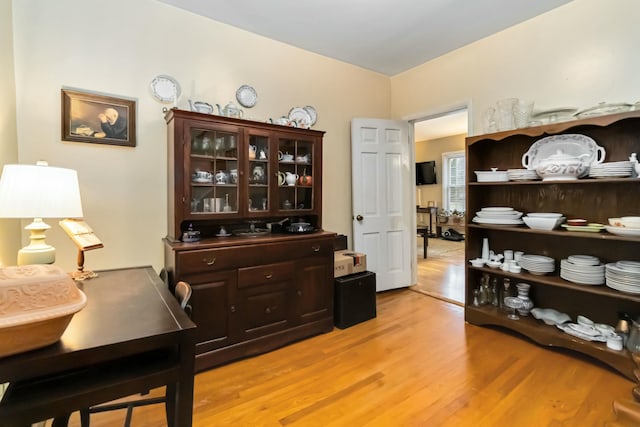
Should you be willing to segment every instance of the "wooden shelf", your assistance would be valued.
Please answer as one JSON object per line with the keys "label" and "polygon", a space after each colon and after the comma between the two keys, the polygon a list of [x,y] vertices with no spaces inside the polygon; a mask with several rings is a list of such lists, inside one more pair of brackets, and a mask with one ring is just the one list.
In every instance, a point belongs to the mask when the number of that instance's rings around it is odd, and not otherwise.
{"label": "wooden shelf", "polygon": [[584,178],[576,180],[543,181],[541,180],[519,181],[486,182],[469,182],[468,185],[473,186],[503,186],[516,185],[514,186],[523,185],[586,185],[607,183],[608,184],[612,183],[617,184],[636,184],[640,182],[640,178],[634,177],[627,177],[623,178],[604,178],[600,179],[592,178]]}
{"label": "wooden shelf", "polygon": [[544,346],[563,348],[579,352],[592,357],[605,363],[635,382],[636,378],[633,372],[636,366],[627,350],[617,351],[607,348],[605,343],[587,341],[565,333],[554,326],[550,326],[530,316],[520,316],[520,320],[512,320],[507,318],[507,314],[492,306],[468,306],[465,310],[465,319],[475,325],[494,325],[517,332]]}
{"label": "wooden shelf", "polygon": [[523,233],[539,235],[547,235],[555,237],[562,237],[581,238],[605,240],[640,242],[640,237],[614,235],[605,231],[597,232],[579,232],[559,230],[550,230],[552,231],[532,229],[524,227],[507,227],[476,224],[468,224],[468,228],[473,228],[491,230],[498,230],[508,232]]}
{"label": "wooden shelf", "polygon": [[621,292],[603,285],[584,285],[567,281],[556,275],[535,275],[527,273],[512,273],[503,271],[499,269],[495,269],[484,267],[477,267],[469,266],[469,270],[476,270],[503,277],[507,277],[516,281],[525,282],[533,282],[544,285],[573,290],[586,293],[625,300],[640,303],[640,294],[630,294]]}

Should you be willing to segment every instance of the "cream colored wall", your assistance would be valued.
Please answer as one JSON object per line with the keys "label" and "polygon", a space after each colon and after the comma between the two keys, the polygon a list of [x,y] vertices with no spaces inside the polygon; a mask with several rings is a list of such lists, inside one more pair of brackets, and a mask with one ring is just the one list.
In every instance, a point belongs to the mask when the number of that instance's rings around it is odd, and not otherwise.
{"label": "cream colored wall", "polygon": [[394,118],[412,118],[470,102],[471,125],[469,131],[470,135],[483,133],[482,112],[500,99],[510,97],[535,100],[535,109],[570,106],[585,108],[601,102],[635,102],[640,100],[640,57],[637,53],[640,36],[640,2],[633,0],[618,0],[612,3],[599,0],[575,0],[554,10],[421,65],[391,78],[392,114]]}
{"label": "cream colored wall", "polygon": [[[318,110],[318,121],[314,129],[325,130],[324,157],[323,226],[329,230],[351,235],[350,121],[353,116],[388,118],[390,101],[389,81],[387,77],[245,32],[152,0],[112,0],[107,4],[93,0],[20,0],[13,3],[15,11],[14,34],[19,147],[21,163],[31,163],[44,158],[52,165],[77,169],[79,175],[85,218],[105,244],[105,248],[86,253],[86,265],[93,269],[152,264],[158,270],[163,264],[162,237],[166,235],[166,138],[162,107],[150,94],[149,83],[156,74],[170,74],[181,83],[183,93],[178,107],[188,109],[187,98],[223,104],[235,99],[235,91],[242,84],[251,84],[259,92],[256,108],[245,111],[245,116],[261,120],[286,115],[293,106],[313,105]],[[134,148],[63,142],[60,137],[60,87],[71,87],[137,98],[138,145]],[[67,269],[75,269],[76,249],[55,223],[47,240],[58,249],[57,264]]]}
{"label": "cream colored wall", "polygon": [[[14,85],[14,71],[12,21],[12,0],[0,0],[0,92],[2,96],[0,100],[0,167],[5,164],[17,163],[18,159],[16,116],[16,103]],[[0,219],[0,267],[7,265],[15,265],[17,253],[20,247],[20,221],[13,219]]]}
{"label": "cream colored wall", "polygon": [[[443,169],[442,154],[446,152],[464,151],[466,134],[456,135],[424,141],[419,141],[415,143],[415,150],[416,162],[420,162],[434,160],[436,161],[436,174],[437,184],[431,185],[416,186],[416,204],[422,207],[427,207],[429,201],[434,201],[436,206],[442,207],[442,184],[443,180],[442,173]],[[419,215],[418,222],[428,222],[428,214],[426,217]]]}

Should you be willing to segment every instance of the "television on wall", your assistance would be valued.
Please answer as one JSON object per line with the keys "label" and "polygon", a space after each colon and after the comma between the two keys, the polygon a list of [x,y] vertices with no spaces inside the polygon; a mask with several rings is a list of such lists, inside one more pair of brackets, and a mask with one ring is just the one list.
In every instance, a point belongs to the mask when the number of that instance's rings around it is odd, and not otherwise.
{"label": "television on wall", "polygon": [[427,161],[425,162],[420,162],[416,163],[416,185],[429,185],[437,183],[436,174],[436,161]]}

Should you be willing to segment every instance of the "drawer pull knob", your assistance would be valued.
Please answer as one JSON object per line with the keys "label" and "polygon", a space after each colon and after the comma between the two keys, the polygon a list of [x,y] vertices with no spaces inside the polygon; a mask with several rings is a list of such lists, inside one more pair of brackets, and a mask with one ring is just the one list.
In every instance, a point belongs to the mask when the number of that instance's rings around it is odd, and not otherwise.
{"label": "drawer pull knob", "polygon": [[266,307],[265,312],[266,314],[270,314],[271,312],[271,311],[270,307]]}
{"label": "drawer pull knob", "polygon": [[302,296],[302,290],[298,289],[297,291],[297,295],[300,296]]}
{"label": "drawer pull knob", "polygon": [[314,252],[319,252],[320,250],[320,246],[316,246],[318,245],[312,247],[312,248]]}
{"label": "drawer pull knob", "polygon": [[273,274],[271,273],[267,274],[265,274],[265,278],[267,279],[271,279],[273,276]]}
{"label": "drawer pull knob", "polygon": [[214,257],[210,257],[212,258],[205,258],[204,257],[203,262],[210,266],[215,264],[216,258]]}
{"label": "drawer pull knob", "polygon": [[236,309],[235,305],[231,305],[230,307],[230,311],[233,313],[237,312],[236,311]]}

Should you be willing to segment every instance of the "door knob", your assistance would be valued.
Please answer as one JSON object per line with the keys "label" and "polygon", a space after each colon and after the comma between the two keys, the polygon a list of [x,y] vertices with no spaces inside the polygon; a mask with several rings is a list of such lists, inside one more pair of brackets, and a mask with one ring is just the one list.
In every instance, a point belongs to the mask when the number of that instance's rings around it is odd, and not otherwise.
{"label": "door knob", "polygon": [[362,215],[357,215],[356,218],[356,220],[360,222],[364,219]]}

